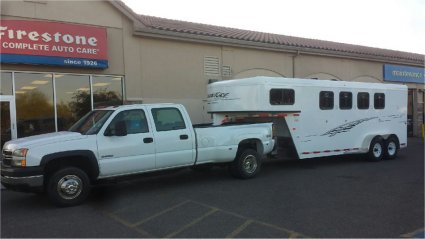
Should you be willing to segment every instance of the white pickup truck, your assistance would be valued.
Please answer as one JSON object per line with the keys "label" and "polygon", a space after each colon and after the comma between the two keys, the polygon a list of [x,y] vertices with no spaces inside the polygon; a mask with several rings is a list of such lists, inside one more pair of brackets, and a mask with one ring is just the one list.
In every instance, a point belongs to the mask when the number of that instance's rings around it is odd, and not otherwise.
{"label": "white pickup truck", "polygon": [[173,168],[221,163],[227,163],[233,176],[240,178],[252,178],[259,172],[263,155],[270,153],[274,146],[271,123],[212,126],[208,125],[192,126],[189,116],[184,107],[178,104],[140,104],[105,108],[89,112],[66,132],[59,132],[27,137],[7,142],[2,149],[3,158],[1,170],[1,182],[6,188],[21,191],[45,191],[53,203],[60,206],[72,206],[83,202],[89,194],[91,186],[100,180]]}

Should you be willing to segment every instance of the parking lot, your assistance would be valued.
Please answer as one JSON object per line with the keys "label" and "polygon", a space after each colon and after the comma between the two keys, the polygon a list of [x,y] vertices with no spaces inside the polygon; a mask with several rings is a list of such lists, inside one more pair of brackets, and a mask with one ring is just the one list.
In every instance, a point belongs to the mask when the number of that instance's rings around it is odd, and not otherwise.
{"label": "parking lot", "polygon": [[231,178],[224,168],[217,167],[209,172],[195,172],[189,169],[145,176],[139,179],[95,188],[87,202],[80,206],[69,208],[57,208],[49,204],[46,197],[40,195],[19,193],[6,190],[1,190],[1,237],[200,237],[374,237],[419,237],[424,232],[424,145],[422,139],[410,138],[407,150],[401,151],[398,159],[374,163],[363,160],[361,156],[334,157],[311,160],[286,161],[276,160],[266,161],[258,177],[251,180],[239,180]]}

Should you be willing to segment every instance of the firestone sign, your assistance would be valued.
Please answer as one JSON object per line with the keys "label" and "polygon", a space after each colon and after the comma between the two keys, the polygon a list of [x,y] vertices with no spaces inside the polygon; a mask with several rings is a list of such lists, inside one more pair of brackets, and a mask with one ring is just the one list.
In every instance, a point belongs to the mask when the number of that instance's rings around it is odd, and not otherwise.
{"label": "firestone sign", "polygon": [[96,68],[101,68],[103,69],[108,67],[107,49],[107,34],[105,28],[94,27],[81,25],[50,22],[17,20],[0,20],[0,38],[1,42],[0,55],[0,63],[6,63],[29,64],[56,65],[73,67]]}

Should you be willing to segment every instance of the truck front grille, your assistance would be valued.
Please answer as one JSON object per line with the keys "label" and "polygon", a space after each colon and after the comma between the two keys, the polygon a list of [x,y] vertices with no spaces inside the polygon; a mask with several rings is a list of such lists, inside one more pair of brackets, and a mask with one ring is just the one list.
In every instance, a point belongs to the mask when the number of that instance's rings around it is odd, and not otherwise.
{"label": "truck front grille", "polygon": [[3,158],[3,165],[8,166],[12,165],[11,164],[12,158],[12,151],[10,150],[3,150],[2,154]]}

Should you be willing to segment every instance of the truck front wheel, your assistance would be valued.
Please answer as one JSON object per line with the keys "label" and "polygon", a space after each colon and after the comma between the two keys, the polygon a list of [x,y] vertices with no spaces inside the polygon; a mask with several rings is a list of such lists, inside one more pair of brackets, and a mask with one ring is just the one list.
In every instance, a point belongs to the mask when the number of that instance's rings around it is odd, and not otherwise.
{"label": "truck front wheel", "polygon": [[252,149],[245,149],[240,151],[237,155],[235,160],[231,163],[230,167],[230,171],[232,175],[232,176],[243,179],[247,179],[255,177],[256,175],[260,170],[261,164],[261,160],[260,156],[257,151],[256,151]]}
{"label": "truck front wheel", "polygon": [[78,168],[74,167],[68,167],[60,169],[52,174],[49,178],[46,187],[47,194],[53,204],[63,207],[79,205],[81,203],[86,199],[89,194],[90,190],[90,180],[86,173],[82,170]]}

